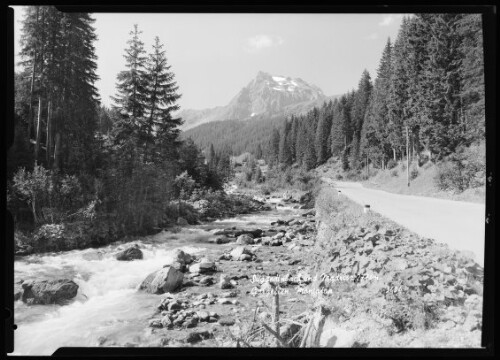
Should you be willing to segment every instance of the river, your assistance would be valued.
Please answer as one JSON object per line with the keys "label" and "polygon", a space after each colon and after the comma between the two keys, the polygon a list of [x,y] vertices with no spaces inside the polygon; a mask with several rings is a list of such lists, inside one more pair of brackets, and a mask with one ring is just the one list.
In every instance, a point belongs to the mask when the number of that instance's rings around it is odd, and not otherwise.
{"label": "river", "polygon": [[[240,228],[268,228],[271,222],[277,219],[292,215],[299,212],[290,206],[279,206],[274,210],[266,211],[212,222],[207,224],[186,227],[178,232],[163,231],[153,236],[139,238],[127,243],[118,242],[101,248],[42,254],[37,254],[16,259],[14,266],[16,283],[20,280],[63,278],[71,279],[79,285],[77,296],[68,305],[27,305],[20,301],[15,301],[14,316],[16,327],[14,338],[14,355],[49,355],[61,347],[90,347],[99,346],[106,338],[106,346],[158,346],[158,337],[148,326],[148,321],[151,317],[158,302],[158,296],[137,291],[138,286],[147,275],[163,267],[175,249],[179,248],[191,254],[199,254],[211,247],[233,246],[235,244],[217,245],[206,242],[211,235],[209,230],[235,227]],[[116,261],[115,256],[116,252],[133,244],[138,244],[144,255],[143,260],[133,261]],[[276,198],[270,202],[279,202]]]}

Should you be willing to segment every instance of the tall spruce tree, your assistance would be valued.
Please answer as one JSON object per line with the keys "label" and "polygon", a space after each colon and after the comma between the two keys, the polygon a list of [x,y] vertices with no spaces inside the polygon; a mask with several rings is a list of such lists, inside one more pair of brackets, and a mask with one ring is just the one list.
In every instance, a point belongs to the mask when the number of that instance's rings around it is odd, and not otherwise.
{"label": "tall spruce tree", "polygon": [[315,138],[315,150],[317,162],[317,165],[320,165],[326,162],[327,159],[331,156],[330,145],[328,142],[330,135],[332,125],[331,104],[329,106],[325,103],[322,108],[319,116],[319,120],[316,131]]}
{"label": "tall spruce tree", "polygon": [[460,109],[461,126],[466,143],[470,143],[474,141],[483,141],[485,136],[485,99],[484,76],[484,64],[483,43],[482,20],[480,14],[466,14],[457,19],[457,31],[460,38],[461,68],[460,66],[461,76]]}
{"label": "tall spruce tree", "polygon": [[29,74],[30,82],[25,84],[29,87],[28,114],[26,121],[27,127],[27,134],[34,146],[35,161],[61,170],[65,167],[70,172],[93,171],[94,132],[96,127],[98,96],[94,83],[98,78],[95,72],[97,68],[94,44],[96,37],[92,24],[95,20],[85,13],[62,13],[52,6],[31,6],[26,8],[21,39],[21,62],[24,74]]}
{"label": "tall spruce tree", "polygon": [[375,162],[380,166],[384,166],[390,146],[387,140],[388,108],[388,97],[391,75],[392,61],[391,59],[392,47],[390,39],[388,39],[381,58],[369,104],[366,112],[361,134],[361,156],[368,158],[371,162]]}
{"label": "tall spruce tree", "polygon": [[178,128],[182,123],[182,119],[173,117],[173,113],[179,109],[179,105],[175,103],[181,96],[177,93],[178,87],[174,79],[174,73],[170,71],[171,67],[168,63],[163,46],[157,36],[153,45],[153,51],[149,56],[146,66],[145,79],[146,79],[145,90],[146,100],[144,108],[145,115],[141,125],[141,134],[144,138],[145,148],[152,147],[152,160],[159,159],[171,159],[176,157],[176,151],[180,145],[179,136],[180,131]]}
{"label": "tall spruce tree", "polygon": [[359,157],[359,149],[361,138],[361,133],[366,112],[372,89],[371,79],[367,70],[364,70],[358,85],[358,88],[355,94],[351,112],[351,117],[353,132],[353,140],[351,146],[351,166],[356,169],[360,160]]}
{"label": "tall spruce tree", "polygon": [[135,141],[138,147],[141,147],[144,140],[140,130],[143,128],[144,116],[146,112],[146,105],[148,101],[147,92],[147,81],[145,67],[147,59],[144,44],[139,37],[142,32],[138,30],[138,26],[134,24],[134,30],[129,33],[133,37],[127,41],[128,47],[125,51],[126,67],[128,69],[120,72],[117,77],[117,95],[111,99],[116,103],[112,106],[119,112],[119,118],[115,126],[114,137],[117,142],[129,141]]}
{"label": "tall spruce tree", "polygon": [[287,166],[292,164],[292,154],[290,140],[290,135],[291,125],[289,121],[284,121],[280,134],[279,149],[278,162]]}

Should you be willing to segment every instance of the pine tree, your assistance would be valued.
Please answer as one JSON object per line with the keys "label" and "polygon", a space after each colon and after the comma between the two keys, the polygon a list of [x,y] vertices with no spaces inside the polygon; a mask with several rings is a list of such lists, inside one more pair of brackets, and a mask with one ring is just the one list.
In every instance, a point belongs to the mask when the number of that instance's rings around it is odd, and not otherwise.
{"label": "pine tree", "polygon": [[427,46],[428,56],[426,64],[426,75],[424,81],[426,110],[426,118],[420,126],[420,137],[426,144],[429,150],[439,158],[452,152],[461,141],[459,118],[460,94],[459,49],[459,39],[456,28],[458,15],[450,14],[441,14],[435,15],[425,14],[418,17],[429,27],[430,39]]}
{"label": "pine tree", "polygon": [[291,125],[288,121],[284,121],[280,134],[278,162],[287,166],[292,165],[292,155],[290,141],[290,135]]}
{"label": "pine tree", "polygon": [[208,155],[207,157],[207,161],[209,168],[215,168],[216,166],[217,161],[215,152],[213,144],[211,142],[209,149]]}
{"label": "pine tree", "polygon": [[319,118],[318,127],[317,125],[315,140],[315,151],[317,159],[317,165],[321,165],[331,156],[330,151],[330,147],[328,143],[329,136],[331,131],[332,123],[332,116],[330,112],[330,108],[325,104],[322,109]]}
{"label": "pine tree", "polygon": [[339,100],[335,100],[333,105],[332,116],[332,123],[330,135],[331,147],[330,145],[332,155],[340,156],[343,151],[345,147],[345,135],[343,129],[344,120],[342,114],[342,106]]}
{"label": "pine tree", "polygon": [[485,99],[484,76],[484,68],[483,39],[481,15],[477,14],[467,14],[457,19],[457,31],[460,38],[461,68],[460,117],[465,140],[469,143],[473,141],[484,140],[485,134]]}
{"label": "pine tree", "polygon": [[121,142],[130,139],[134,139],[138,146],[141,147],[141,137],[140,130],[142,127],[143,118],[146,112],[146,103],[148,102],[147,91],[147,80],[145,71],[145,67],[147,59],[144,44],[139,38],[140,32],[137,25],[134,25],[134,30],[129,33],[133,37],[126,42],[129,46],[125,51],[126,66],[127,70],[121,71],[117,77],[117,95],[112,98],[116,104],[113,107],[119,111],[120,117],[119,121],[115,126],[115,137],[116,141]]}
{"label": "pine tree", "polygon": [[352,125],[353,129],[353,140],[351,146],[351,165],[354,169],[358,167],[359,159],[359,148],[362,129],[366,111],[372,90],[372,86],[370,76],[367,70],[364,70],[354,97],[354,100],[351,112]]}
{"label": "pine tree", "polygon": [[256,153],[255,157],[258,159],[262,159],[263,155],[263,153],[262,148],[260,142],[257,146]]}
{"label": "pine tree", "polygon": [[361,134],[361,156],[367,158],[372,162],[376,162],[383,167],[386,161],[390,145],[387,140],[388,135],[386,130],[388,122],[388,98],[391,75],[392,62],[391,58],[392,50],[390,39],[388,39],[381,58],[379,66],[377,70],[377,75],[366,112]]}
{"label": "pine tree", "polygon": [[[95,20],[85,13],[61,13],[53,6],[33,6],[26,9],[21,41],[21,63],[25,73],[30,74],[27,124],[28,128],[27,134],[34,145],[35,161],[44,163],[48,167],[54,167],[61,169],[65,166],[69,172],[78,172],[84,170],[92,170],[94,143],[94,132],[97,126],[97,105],[99,100],[94,83],[98,78],[95,72],[97,68],[94,44],[96,37],[92,24]],[[46,152],[43,160],[41,155],[42,151]]]}
{"label": "pine tree", "polygon": [[403,128],[406,118],[406,111],[404,107],[408,100],[408,86],[409,84],[407,64],[408,55],[408,43],[407,39],[408,35],[409,19],[405,17],[403,21],[395,42],[392,54],[392,69],[388,97],[388,109],[387,138],[391,146],[393,160],[397,160],[399,155],[402,154],[404,141],[403,138]]}
{"label": "pine tree", "polygon": [[177,93],[178,87],[174,79],[174,73],[170,71],[171,66],[167,64],[167,59],[161,43],[157,36],[153,47],[153,51],[150,55],[146,64],[146,71],[145,75],[146,83],[145,88],[146,100],[144,108],[145,114],[145,118],[142,124],[141,133],[144,139],[146,150],[149,144],[157,146],[153,153],[158,155],[154,158],[163,157],[167,159],[174,157],[180,144],[178,137],[180,132],[178,128],[182,123],[182,119],[173,117],[172,113],[178,110],[179,106],[175,103],[181,96]]}
{"label": "pine tree", "polygon": [[306,134],[305,138],[307,139],[306,141],[306,145],[302,166],[306,171],[308,171],[312,169],[316,166],[317,162],[317,157],[315,152],[314,139],[314,134]]}
{"label": "pine tree", "polygon": [[279,152],[280,144],[280,134],[279,132],[275,127],[272,132],[272,133],[269,146],[269,164],[274,165],[278,163]]}

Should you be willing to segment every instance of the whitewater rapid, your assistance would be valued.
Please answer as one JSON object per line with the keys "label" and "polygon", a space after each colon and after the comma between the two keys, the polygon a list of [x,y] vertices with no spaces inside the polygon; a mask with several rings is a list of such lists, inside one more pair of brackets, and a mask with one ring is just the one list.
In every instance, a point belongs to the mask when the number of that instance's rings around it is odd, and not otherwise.
{"label": "whitewater rapid", "polygon": [[[158,303],[159,296],[136,291],[138,287],[147,275],[161,268],[168,262],[176,248],[191,254],[199,254],[208,248],[222,246],[207,243],[207,239],[211,236],[210,229],[235,227],[246,228],[269,226],[270,222],[287,215],[292,211],[292,207],[286,206],[269,211],[216,221],[210,224],[185,228],[175,234],[165,231],[153,236],[140,238],[126,243],[116,243],[97,249],[76,250],[57,253],[31,255],[16,260],[14,265],[15,281],[37,279],[68,278],[79,285],[77,296],[67,305],[27,305],[20,301],[15,301],[14,318],[17,328],[14,334],[14,355],[49,355],[61,347],[130,346],[158,346],[159,340],[148,326],[148,321],[153,317],[155,307]],[[114,258],[119,250],[137,244],[143,253],[143,259],[135,261],[119,261]]]}

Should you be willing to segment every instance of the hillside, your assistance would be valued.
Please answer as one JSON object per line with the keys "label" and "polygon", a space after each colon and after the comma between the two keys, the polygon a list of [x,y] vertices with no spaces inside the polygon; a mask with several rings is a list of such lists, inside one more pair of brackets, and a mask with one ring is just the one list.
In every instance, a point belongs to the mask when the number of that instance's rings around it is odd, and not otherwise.
{"label": "hillside", "polygon": [[[436,180],[445,163],[441,162],[437,163],[428,162],[422,166],[418,167],[414,163],[410,167],[410,174],[413,172],[411,176],[410,186],[407,185],[407,175],[405,163],[400,163],[391,169],[376,169],[370,166],[369,173],[369,177],[366,176],[366,169],[356,172],[346,172],[342,170],[341,161],[335,158],[332,158],[324,164],[314,170],[320,176],[326,177],[336,180],[352,180],[361,181],[364,187],[382,190],[392,193],[408,195],[414,195],[469,202],[484,204],[486,199],[486,189],[484,185],[484,179],[481,174],[478,174],[478,182],[483,184],[469,188],[461,192],[440,189]],[[485,159],[480,160],[483,164]]]}
{"label": "hillside", "polygon": [[264,148],[268,142],[273,128],[279,128],[284,121],[284,117],[277,116],[268,118],[261,116],[255,116],[257,118],[243,121],[234,120],[222,121],[216,121],[200,125],[186,131],[181,134],[181,138],[192,138],[195,143],[202,149],[207,148],[210,144],[214,144],[218,148],[230,147],[234,154],[240,154],[247,151],[254,153],[259,144]]}

